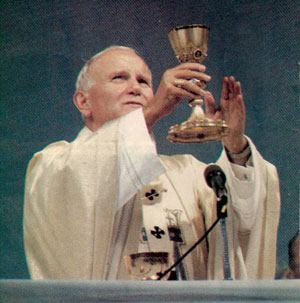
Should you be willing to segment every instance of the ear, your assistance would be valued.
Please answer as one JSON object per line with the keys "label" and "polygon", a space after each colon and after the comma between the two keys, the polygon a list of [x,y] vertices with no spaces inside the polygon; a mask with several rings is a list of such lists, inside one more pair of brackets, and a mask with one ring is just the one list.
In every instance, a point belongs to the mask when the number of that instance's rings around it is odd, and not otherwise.
{"label": "ear", "polygon": [[84,118],[90,118],[92,115],[92,110],[87,98],[87,93],[83,91],[78,91],[74,94],[73,101],[78,110],[80,111]]}

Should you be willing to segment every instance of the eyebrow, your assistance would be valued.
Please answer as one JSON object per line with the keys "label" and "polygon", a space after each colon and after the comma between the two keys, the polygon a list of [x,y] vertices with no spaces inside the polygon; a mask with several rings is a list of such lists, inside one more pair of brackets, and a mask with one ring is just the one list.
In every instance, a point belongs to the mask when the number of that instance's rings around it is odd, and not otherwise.
{"label": "eyebrow", "polygon": [[[146,80],[150,83],[152,83],[152,76],[151,72],[143,74],[143,73],[136,74],[138,78],[142,78]],[[129,72],[125,69],[119,69],[121,70],[112,71],[109,75],[109,77],[111,77],[118,74],[129,74]]]}

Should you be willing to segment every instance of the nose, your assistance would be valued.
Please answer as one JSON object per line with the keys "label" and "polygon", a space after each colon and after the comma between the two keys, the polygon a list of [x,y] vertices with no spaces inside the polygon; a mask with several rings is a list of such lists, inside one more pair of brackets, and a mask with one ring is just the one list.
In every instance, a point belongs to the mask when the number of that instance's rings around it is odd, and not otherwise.
{"label": "nose", "polygon": [[129,80],[128,93],[131,94],[136,95],[140,95],[141,93],[141,87],[140,83],[136,80],[131,80],[130,82]]}

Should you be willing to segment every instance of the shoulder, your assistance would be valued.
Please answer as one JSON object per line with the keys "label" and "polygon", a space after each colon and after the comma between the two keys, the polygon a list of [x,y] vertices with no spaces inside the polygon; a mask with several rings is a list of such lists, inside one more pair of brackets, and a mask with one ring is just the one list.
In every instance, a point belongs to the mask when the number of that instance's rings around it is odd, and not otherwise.
{"label": "shoulder", "polygon": [[49,166],[52,161],[58,157],[60,157],[65,154],[69,147],[70,143],[66,141],[57,141],[59,142],[52,143],[48,145],[43,149],[40,151],[35,153],[30,161],[28,165],[27,174],[32,171],[38,167],[45,166],[43,165]]}
{"label": "shoulder", "polygon": [[33,159],[36,158],[40,158],[45,157],[50,159],[62,153],[67,150],[70,145],[70,143],[66,141],[57,141],[59,142],[55,142],[48,145],[40,151],[35,153],[33,157]]}
{"label": "shoulder", "polygon": [[78,146],[82,146],[83,143],[86,138],[89,137],[91,132],[85,128],[83,128],[78,134],[74,141],[70,142],[63,140],[51,143],[45,147],[41,150],[35,153],[31,161],[31,162],[35,160],[44,160],[48,162],[50,162],[54,159],[63,157],[68,155],[68,154],[73,145],[74,147],[75,145],[78,150]]}
{"label": "shoulder", "polygon": [[54,142],[48,145],[38,153],[47,153],[58,152],[62,150],[63,150],[71,144],[63,139],[62,141]]}
{"label": "shoulder", "polygon": [[266,170],[267,178],[267,183],[269,190],[270,192],[270,190],[274,192],[275,190],[279,195],[280,191],[280,185],[278,172],[276,166],[269,162],[265,160],[264,161],[265,166]]}
{"label": "shoulder", "polygon": [[264,163],[266,167],[268,172],[273,175],[277,175],[277,167],[273,164],[264,159]]}

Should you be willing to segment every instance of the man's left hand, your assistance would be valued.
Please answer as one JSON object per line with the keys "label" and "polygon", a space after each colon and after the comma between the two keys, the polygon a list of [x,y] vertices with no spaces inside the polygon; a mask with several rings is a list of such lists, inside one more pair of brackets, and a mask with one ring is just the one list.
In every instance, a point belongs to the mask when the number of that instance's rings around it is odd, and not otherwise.
{"label": "man's left hand", "polygon": [[242,90],[241,83],[236,81],[232,75],[231,77],[225,77],[223,82],[223,86],[221,100],[219,109],[215,107],[215,101],[211,93],[207,92],[205,96],[207,110],[206,111],[207,116],[212,119],[220,119],[224,120],[229,127],[231,131],[229,135],[223,138],[222,141],[227,150],[233,153],[238,153],[242,151],[247,145],[247,140],[244,135],[245,134],[246,116],[246,112]]}

